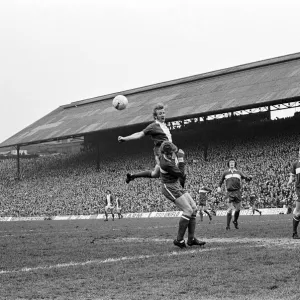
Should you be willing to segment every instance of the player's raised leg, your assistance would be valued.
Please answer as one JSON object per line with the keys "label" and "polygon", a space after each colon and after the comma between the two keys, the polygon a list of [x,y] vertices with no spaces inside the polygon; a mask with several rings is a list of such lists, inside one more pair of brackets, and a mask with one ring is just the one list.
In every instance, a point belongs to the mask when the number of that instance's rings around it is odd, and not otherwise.
{"label": "player's raised leg", "polygon": [[126,178],[126,183],[128,183],[137,178],[159,178],[160,174],[160,168],[158,164],[157,164],[153,170],[147,170],[131,174],[132,173],[127,173]]}

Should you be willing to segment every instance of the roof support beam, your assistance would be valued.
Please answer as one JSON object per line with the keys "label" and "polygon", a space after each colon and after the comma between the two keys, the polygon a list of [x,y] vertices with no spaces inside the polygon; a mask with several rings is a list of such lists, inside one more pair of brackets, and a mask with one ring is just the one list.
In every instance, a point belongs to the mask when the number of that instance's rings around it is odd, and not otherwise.
{"label": "roof support beam", "polygon": [[20,180],[20,147],[18,144],[16,148],[17,150],[17,180]]}

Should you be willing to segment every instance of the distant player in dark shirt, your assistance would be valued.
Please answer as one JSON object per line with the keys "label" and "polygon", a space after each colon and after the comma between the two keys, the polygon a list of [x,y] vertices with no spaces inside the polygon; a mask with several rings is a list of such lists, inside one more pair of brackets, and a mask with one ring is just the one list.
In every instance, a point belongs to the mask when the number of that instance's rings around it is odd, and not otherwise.
{"label": "distant player in dark shirt", "polygon": [[254,216],[255,212],[256,210],[261,216],[262,212],[260,210],[259,211],[257,207],[258,203],[258,200],[257,195],[253,192],[252,191],[249,197],[250,199],[249,203],[250,201],[250,206],[252,210],[252,213]]}
{"label": "distant player in dark shirt", "polygon": [[154,122],[148,125],[145,129],[141,131],[125,137],[119,136],[118,139],[119,142],[125,142],[142,138],[146,136],[150,136],[154,143],[154,148],[153,148],[156,165],[153,171],[148,170],[141,172],[133,174],[127,173],[126,178],[126,183],[128,183],[136,178],[159,178],[160,174],[159,159],[159,149],[162,143],[166,141],[172,142],[172,136],[168,127],[165,122],[165,109],[164,104],[160,103],[154,106],[153,112]]}
{"label": "distant player in dark shirt", "polygon": [[185,178],[184,169],[184,154],[182,150],[179,150],[180,155],[178,158],[178,164],[176,154],[178,151],[177,147],[172,142],[166,141],[162,143],[160,150],[161,153],[160,158],[160,176],[162,187],[162,193],[165,197],[173,202],[183,212],[179,222],[179,227],[177,237],[174,241],[174,245],[182,248],[186,247],[184,236],[187,228],[188,230],[188,239],[187,244],[190,246],[197,245],[202,246],[206,243],[194,237],[196,222],[197,207],[195,202],[187,191],[183,189],[179,179]]}
{"label": "distant player in dark shirt", "polygon": [[210,221],[212,220],[212,216],[210,214],[207,209],[208,203],[208,194],[212,192],[212,190],[204,186],[202,186],[199,191],[199,210],[200,220],[202,223],[203,219],[203,212],[205,212],[208,216]]}
{"label": "distant player in dark shirt", "polygon": [[120,201],[119,197],[116,197],[116,209],[118,216],[119,219],[123,218],[122,211],[121,201]]}
{"label": "distant player in dark shirt", "polygon": [[221,193],[221,186],[225,180],[225,184],[227,193],[225,198],[228,202],[227,219],[227,223],[226,230],[230,230],[230,223],[232,216],[232,212],[234,209],[234,216],[233,223],[236,229],[238,229],[238,218],[240,213],[242,197],[241,187],[241,183],[242,179],[246,179],[244,180],[249,181],[253,178],[251,176],[247,176],[240,171],[236,170],[236,162],[234,159],[230,159],[228,163],[229,169],[224,172],[219,183],[218,192]]}
{"label": "distant player in dark shirt", "polygon": [[300,237],[298,236],[297,229],[300,219],[300,148],[299,150],[298,157],[298,161],[293,162],[290,172],[290,178],[289,176],[288,187],[289,185],[290,187],[295,179],[295,189],[297,197],[296,204],[295,208],[293,212],[293,236],[292,234],[293,239],[299,239]]}

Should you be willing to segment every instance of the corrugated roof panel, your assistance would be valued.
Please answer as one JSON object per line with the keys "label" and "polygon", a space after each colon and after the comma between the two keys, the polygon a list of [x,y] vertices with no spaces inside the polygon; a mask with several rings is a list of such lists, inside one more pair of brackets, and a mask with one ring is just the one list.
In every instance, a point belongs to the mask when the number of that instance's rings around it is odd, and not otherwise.
{"label": "corrugated roof panel", "polygon": [[300,74],[300,67],[296,66],[296,67],[291,70],[291,71],[287,76],[291,77],[295,76],[299,76]]}
{"label": "corrugated roof panel", "polygon": [[59,133],[59,130],[55,130],[50,132],[45,136],[45,139],[51,138],[55,136],[56,136],[57,133]]}
{"label": "corrugated roof panel", "polygon": [[167,96],[162,95],[157,97],[155,97],[149,101],[148,102],[147,100],[148,104],[153,104],[155,105],[157,103],[164,103],[169,101],[175,98],[179,95],[177,92],[176,94],[166,95]]}
{"label": "corrugated roof panel", "polygon": [[103,124],[98,123],[95,123],[91,124],[85,127],[84,130],[80,130],[80,132],[89,132],[93,131],[98,127],[102,125]]}
{"label": "corrugated roof panel", "polygon": [[196,113],[200,113],[204,112],[204,113],[209,111],[219,103],[217,102],[213,102],[209,103],[203,104],[199,106],[197,106],[194,108],[195,112]]}
{"label": "corrugated roof panel", "polygon": [[70,127],[68,128],[63,129],[60,133],[61,136],[64,136],[68,134],[68,132],[72,129]]}
{"label": "corrugated roof panel", "polygon": [[193,114],[194,108],[194,106],[182,106],[182,107],[170,114],[169,113],[169,117],[175,117],[178,115],[176,114],[184,115],[188,115]]}
{"label": "corrugated roof panel", "polygon": [[228,108],[232,107],[232,104],[237,100],[234,98],[232,99],[231,99],[223,103],[220,107],[222,109]]}

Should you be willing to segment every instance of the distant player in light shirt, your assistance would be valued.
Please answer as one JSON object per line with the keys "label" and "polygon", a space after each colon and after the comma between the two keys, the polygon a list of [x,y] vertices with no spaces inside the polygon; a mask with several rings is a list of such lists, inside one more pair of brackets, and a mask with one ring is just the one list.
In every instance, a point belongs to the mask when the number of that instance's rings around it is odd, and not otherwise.
{"label": "distant player in light shirt", "polygon": [[[153,171],[149,170],[133,174],[127,173],[126,178],[126,183],[128,183],[136,178],[159,178],[160,174],[159,148],[164,141],[172,142],[172,137],[170,131],[165,122],[165,106],[161,103],[155,105],[153,109],[153,115],[154,121],[141,131],[125,137],[121,136],[117,137],[119,142],[125,142],[140,139],[146,136],[150,136],[154,143],[154,148],[153,148],[156,165]],[[185,178],[181,180],[181,184],[184,185]]]}
{"label": "distant player in light shirt", "polygon": [[106,201],[105,210],[105,221],[108,221],[108,213],[111,213],[112,215],[112,219],[114,222],[114,208],[113,204],[114,200],[114,196],[112,194],[110,190],[107,190],[106,194],[106,198],[105,201],[106,199],[105,203]]}

